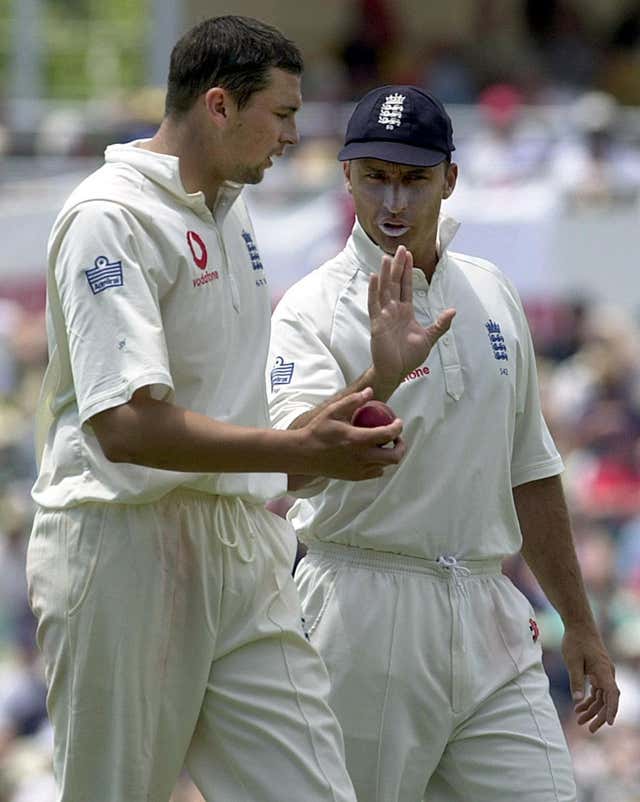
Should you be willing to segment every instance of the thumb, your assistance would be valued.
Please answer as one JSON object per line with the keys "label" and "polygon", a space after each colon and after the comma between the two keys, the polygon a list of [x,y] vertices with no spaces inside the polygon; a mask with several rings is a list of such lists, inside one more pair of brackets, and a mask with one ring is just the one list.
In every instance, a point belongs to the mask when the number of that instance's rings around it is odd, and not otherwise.
{"label": "thumb", "polygon": [[572,660],[567,663],[572,699],[574,703],[580,702],[584,699],[585,693],[585,682],[584,667],[581,660]]}
{"label": "thumb", "polygon": [[434,344],[440,337],[448,331],[456,314],[456,310],[452,308],[449,308],[440,313],[437,319],[427,330]]}
{"label": "thumb", "polygon": [[326,411],[329,418],[336,420],[340,420],[350,422],[355,410],[373,398],[373,392],[372,388],[368,387],[361,391],[350,394],[329,405]]}

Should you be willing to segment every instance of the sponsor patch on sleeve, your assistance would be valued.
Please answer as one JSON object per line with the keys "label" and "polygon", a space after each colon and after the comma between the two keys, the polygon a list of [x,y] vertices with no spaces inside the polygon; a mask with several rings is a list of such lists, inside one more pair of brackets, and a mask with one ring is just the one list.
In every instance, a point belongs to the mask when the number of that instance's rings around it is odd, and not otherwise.
{"label": "sponsor patch on sleeve", "polygon": [[90,287],[94,295],[114,287],[123,286],[123,275],[122,262],[118,261],[110,262],[106,256],[100,256],[95,259],[94,267],[84,270]]}
{"label": "sponsor patch on sleeve", "polygon": [[295,365],[295,362],[285,362],[283,357],[278,356],[275,361],[275,365],[271,371],[271,388],[273,391],[276,386],[287,385],[291,383]]}

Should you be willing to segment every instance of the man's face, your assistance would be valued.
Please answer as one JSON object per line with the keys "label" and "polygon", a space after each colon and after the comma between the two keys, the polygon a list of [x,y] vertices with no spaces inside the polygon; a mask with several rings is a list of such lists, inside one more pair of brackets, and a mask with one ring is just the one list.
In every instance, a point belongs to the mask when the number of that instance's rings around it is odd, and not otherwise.
{"label": "man's face", "polygon": [[271,167],[273,156],[281,156],[287,145],[296,144],[299,140],[295,119],[295,115],[301,105],[300,77],[276,68],[271,68],[269,85],[263,90],[254,93],[242,109],[235,108],[226,139],[228,172],[227,179],[239,183],[257,184],[262,180],[266,168]]}
{"label": "man's face", "polygon": [[353,197],[358,220],[368,236],[387,253],[393,254],[400,243],[412,252],[416,266],[420,267],[432,257],[441,202],[452,193],[457,177],[457,166],[445,161],[433,167],[416,167],[367,158],[343,163],[348,188]]}

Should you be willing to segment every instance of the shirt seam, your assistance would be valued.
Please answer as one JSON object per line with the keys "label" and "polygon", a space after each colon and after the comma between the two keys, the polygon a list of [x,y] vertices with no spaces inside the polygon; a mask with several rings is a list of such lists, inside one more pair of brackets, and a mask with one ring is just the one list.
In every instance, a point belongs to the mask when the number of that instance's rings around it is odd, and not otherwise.
{"label": "shirt seam", "polygon": [[539,461],[535,463],[530,463],[526,466],[512,471],[512,488],[529,481],[533,481],[540,478],[545,478],[556,475],[562,472],[564,465],[560,456]]}
{"label": "shirt seam", "polygon": [[342,299],[348,290],[353,284],[362,268],[358,263],[343,283],[337,294],[332,313],[331,325],[329,333],[329,347],[333,347],[337,313]]}

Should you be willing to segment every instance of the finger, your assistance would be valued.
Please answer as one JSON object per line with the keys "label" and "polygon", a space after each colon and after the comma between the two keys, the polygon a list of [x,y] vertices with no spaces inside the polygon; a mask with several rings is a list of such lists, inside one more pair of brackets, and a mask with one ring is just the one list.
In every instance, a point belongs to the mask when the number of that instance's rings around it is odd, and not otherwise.
{"label": "finger", "polygon": [[392,261],[390,275],[390,295],[393,300],[400,300],[402,279],[405,268],[407,252],[405,246],[399,245],[397,248]]}
{"label": "finger", "polygon": [[347,395],[329,405],[326,410],[327,416],[335,420],[350,421],[356,409],[357,409],[365,403],[373,398],[374,393],[372,388],[368,387],[361,391]]}
{"label": "finger", "polygon": [[615,689],[605,693],[606,720],[609,725],[613,725],[618,711],[620,692],[617,687]]}
{"label": "finger", "polygon": [[589,695],[580,702],[574,705],[574,711],[578,714],[583,712],[589,709],[589,708],[594,702],[596,698],[595,694]]}
{"label": "finger", "polygon": [[615,669],[610,663],[604,667],[599,667],[599,670],[590,673],[588,677],[590,682],[593,687],[598,689],[604,706],[606,709],[606,719],[609,724],[612,724],[617,714],[619,702],[620,691],[615,681]]}
{"label": "finger", "polygon": [[400,438],[404,424],[400,418],[396,418],[392,423],[386,426],[376,427],[370,430],[376,437],[376,444],[382,446],[390,443],[394,443],[394,449],[388,449],[388,455],[393,457],[393,450],[400,448]]}
{"label": "finger", "polygon": [[373,466],[370,466],[362,470],[359,476],[355,481],[367,480],[380,477],[384,475],[384,470],[383,466],[377,465]]}
{"label": "finger", "polygon": [[391,267],[392,261],[390,256],[386,255],[383,257],[379,276],[379,302],[381,306],[386,305],[391,299],[391,292],[390,288],[391,280]]}
{"label": "finger", "polygon": [[581,702],[585,697],[585,683],[584,662],[583,658],[567,658],[566,664],[569,676],[571,693],[574,703]]}
{"label": "finger", "polygon": [[404,271],[402,276],[400,300],[402,302],[412,302],[413,298],[413,257],[411,252],[407,251]]}
{"label": "finger", "polygon": [[[369,428],[356,427],[358,434],[354,435],[362,446],[375,446],[376,450],[372,452],[375,456],[375,462],[392,462],[394,449],[380,449],[376,447],[385,445],[389,443],[394,443],[395,449],[395,441],[400,441],[403,424],[401,419],[397,418],[389,425]],[[386,452],[387,456],[383,456],[382,452]]]}
{"label": "finger", "polygon": [[606,714],[606,709],[604,706],[600,711],[596,717],[590,724],[588,728],[591,733],[595,733],[599,729],[600,729],[607,719]]}
{"label": "finger", "polygon": [[372,320],[380,315],[381,309],[379,299],[379,274],[372,274],[369,281],[368,290],[368,311],[370,320]]}
{"label": "finger", "polygon": [[577,722],[581,725],[594,718],[603,708],[603,704],[601,698],[595,698],[591,703],[577,718]]}

